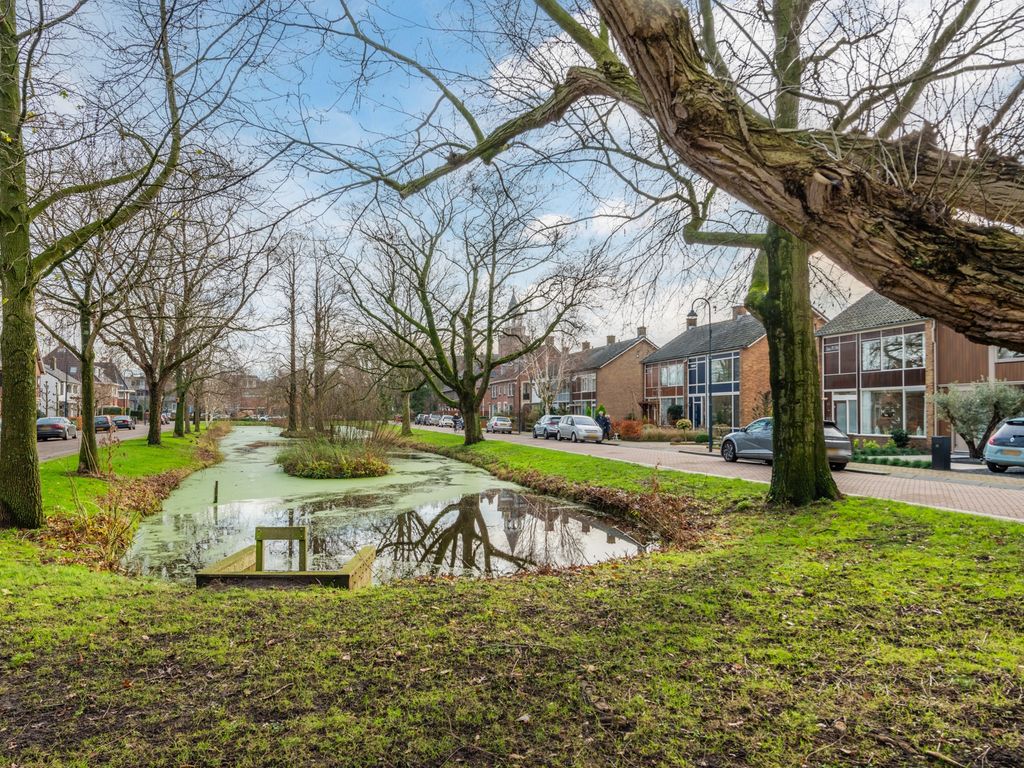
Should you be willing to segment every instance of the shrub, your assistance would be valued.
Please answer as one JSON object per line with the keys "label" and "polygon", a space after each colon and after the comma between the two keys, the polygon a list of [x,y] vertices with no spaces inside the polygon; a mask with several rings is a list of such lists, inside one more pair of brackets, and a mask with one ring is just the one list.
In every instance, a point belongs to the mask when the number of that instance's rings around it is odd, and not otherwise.
{"label": "shrub", "polygon": [[621,439],[626,440],[640,440],[643,432],[643,426],[639,421],[627,419],[613,421],[612,429],[613,433],[618,433]]}
{"label": "shrub", "polygon": [[902,427],[894,427],[890,433],[892,441],[897,448],[906,448],[910,442],[910,437],[908,432]]}
{"label": "shrub", "polygon": [[351,430],[352,434],[331,439],[320,436],[296,441],[279,452],[276,459],[286,473],[293,476],[314,479],[363,478],[382,476],[390,471],[385,446],[374,440],[374,433],[356,434],[356,430]]}
{"label": "shrub", "polygon": [[678,421],[683,420],[682,418],[684,411],[683,405],[678,403],[669,406],[667,409],[667,417],[670,422],[676,422],[678,428]]}
{"label": "shrub", "polygon": [[703,444],[708,442],[708,433],[698,433],[693,436],[694,442],[698,443]]}
{"label": "shrub", "polygon": [[685,418],[680,418],[676,420],[675,425],[676,428],[682,430],[689,430],[693,428],[692,420]]}

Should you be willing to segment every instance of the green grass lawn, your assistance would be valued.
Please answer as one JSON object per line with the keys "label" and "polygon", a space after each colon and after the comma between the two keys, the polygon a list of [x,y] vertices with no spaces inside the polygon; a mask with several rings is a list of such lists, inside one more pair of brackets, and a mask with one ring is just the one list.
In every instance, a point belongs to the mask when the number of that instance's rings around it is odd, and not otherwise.
{"label": "green grass lawn", "polygon": [[[144,437],[121,441],[109,447],[101,444],[99,448],[101,469],[123,478],[143,477],[175,469],[195,469],[200,465],[195,456],[196,439],[193,434],[179,439],[164,433],[161,446],[148,446]],[[83,502],[93,502],[107,492],[110,483],[103,479],[76,477],[74,473],[78,465],[78,453],[42,462],[40,466],[40,477],[45,510],[50,513],[59,508],[69,509],[75,505],[75,494]]]}
{"label": "green grass lawn", "polygon": [[[434,766],[450,765],[797,766],[1024,765],[1024,528],[1016,524],[858,497],[785,515],[727,503],[712,534],[693,547],[570,572],[486,581],[409,582],[353,594],[331,591],[203,591],[41,563],[34,547],[0,533],[0,737],[12,765]],[[648,488],[650,469],[494,441],[469,450],[501,461],[622,487]],[[673,472],[658,484],[695,495],[757,501],[765,487]]]}

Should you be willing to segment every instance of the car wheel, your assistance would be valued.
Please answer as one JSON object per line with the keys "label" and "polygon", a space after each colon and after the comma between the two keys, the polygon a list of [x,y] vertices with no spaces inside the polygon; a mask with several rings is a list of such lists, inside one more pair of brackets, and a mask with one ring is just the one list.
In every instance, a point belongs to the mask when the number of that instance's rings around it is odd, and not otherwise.
{"label": "car wheel", "polygon": [[732,441],[727,441],[722,444],[721,450],[721,454],[724,460],[728,462],[735,462],[738,458],[735,445]]}
{"label": "car wheel", "polygon": [[69,439],[69,435],[67,430],[65,429],[62,436],[62,440],[64,440],[65,441]]}
{"label": "car wheel", "polygon": [[601,445],[603,441],[602,439],[598,439],[597,441],[596,439],[596,444]]}
{"label": "car wheel", "polygon": [[843,471],[847,467],[846,463],[831,463],[830,468],[834,471]]}
{"label": "car wheel", "polygon": [[571,441],[574,443],[578,442],[577,434],[574,430],[571,434]]}
{"label": "car wheel", "polygon": [[999,465],[992,462],[986,462],[988,469],[992,472],[997,473],[1001,473],[1007,471],[1007,466],[1003,465]]}

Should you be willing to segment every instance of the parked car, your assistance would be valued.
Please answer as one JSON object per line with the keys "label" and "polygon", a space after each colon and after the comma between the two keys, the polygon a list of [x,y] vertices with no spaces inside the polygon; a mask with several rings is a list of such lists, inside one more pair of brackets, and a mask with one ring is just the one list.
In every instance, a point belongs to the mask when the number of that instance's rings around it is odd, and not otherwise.
{"label": "parked car", "polygon": [[51,438],[60,438],[64,440],[77,438],[77,429],[74,423],[63,417],[45,417],[37,419],[37,441],[45,441]]}
{"label": "parked car", "polygon": [[112,419],[118,430],[130,430],[135,428],[136,424],[135,420],[131,416],[125,415],[114,415]]}
{"label": "parked car", "polygon": [[511,419],[505,416],[493,416],[486,422],[485,429],[486,432],[497,433],[501,432],[511,434],[513,430]]}
{"label": "parked car", "polygon": [[600,444],[603,439],[603,430],[593,418],[581,415],[565,415],[560,418],[557,428],[557,440],[570,440],[574,442],[584,442],[590,440]]}
{"label": "parked car", "polygon": [[439,423],[441,417],[440,414],[430,414],[428,418],[428,425],[433,426],[437,426]]}
{"label": "parked car", "polygon": [[108,415],[99,415],[94,418],[95,432],[114,432],[118,430],[112,418]]}
{"label": "parked car", "polygon": [[1024,467],[1024,418],[1011,418],[1006,421],[991,435],[985,447],[983,455],[987,466],[990,471],[998,473],[1005,472],[1009,466],[1019,466]]}
{"label": "parked car", "polygon": [[533,438],[538,438],[542,437],[546,439],[553,437],[557,438],[558,434],[558,426],[561,416],[550,414],[546,414],[539,419],[534,425],[532,431]]}
{"label": "parked car", "polygon": [[450,415],[445,415],[440,417],[438,424],[439,427],[443,427],[452,428],[454,424],[454,418]]}
{"label": "parked car", "polygon": [[[773,459],[773,421],[770,416],[753,421],[745,427],[727,434],[722,440],[721,455],[728,462],[734,462],[740,459],[760,460],[770,463]],[[843,470],[852,458],[852,444],[848,436],[841,431],[833,421],[824,421],[824,434],[829,466],[837,472]]]}

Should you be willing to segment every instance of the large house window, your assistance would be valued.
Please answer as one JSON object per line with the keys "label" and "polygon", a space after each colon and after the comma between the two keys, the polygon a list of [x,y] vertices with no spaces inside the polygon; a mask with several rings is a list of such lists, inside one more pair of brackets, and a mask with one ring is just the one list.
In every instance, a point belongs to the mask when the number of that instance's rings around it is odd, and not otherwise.
{"label": "large house window", "polygon": [[925,435],[925,395],[923,389],[917,390],[892,389],[890,390],[863,390],[862,395],[862,430],[863,434],[888,435],[894,428],[904,428],[910,435],[921,436]]}
{"label": "large house window", "polygon": [[588,373],[579,375],[580,391],[585,392],[592,392],[596,391],[596,373]]}
{"label": "large house window", "polygon": [[684,366],[681,362],[672,364],[662,365],[660,369],[660,384],[665,387],[672,386],[683,386],[684,382]]}
{"label": "large house window", "polygon": [[1013,360],[1024,359],[1024,352],[1020,352],[1003,347],[999,347],[996,351],[996,360]]}
{"label": "large house window", "polygon": [[914,369],[924,367],[924,334],[920,332],[898,333],[880,338],[863,338],[861,342],[861,367],[863,371]]}
{"label": "large house window", "polygon": [[881,340],[877,338],[863,340],[861,347],[861,364],[862,370],[866,371],[879,370],[881,359]]}

